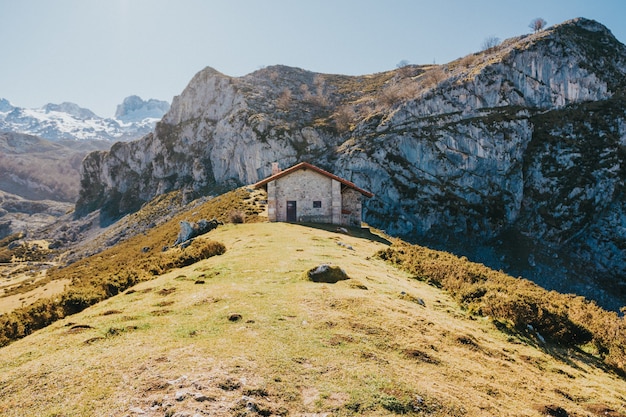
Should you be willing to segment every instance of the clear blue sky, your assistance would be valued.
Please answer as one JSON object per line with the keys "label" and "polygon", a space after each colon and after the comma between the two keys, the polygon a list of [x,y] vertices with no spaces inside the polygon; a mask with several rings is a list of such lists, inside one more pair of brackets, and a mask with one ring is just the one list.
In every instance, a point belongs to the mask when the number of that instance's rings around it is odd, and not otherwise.
{"label": "clear blue sky", "polygon": [[551,25],[576,17],[588,17],[606,25],[621,42],[626,42],[626,0],[620,0],[329,0],[0,0],[0,95],[20,107],[40,107],[47,103],[74,102],[105,117],[112,116],[124,97],[133,94],[170,101],[183,90],[194,74],[209,65],[228,75],[241,76],[268,65],[282,64],[324,73],[365,74],[393,69],[402,59],[414,64],[445,63],[480,49],[482,43],[489,35],[504,39],[530,32],[528,25],[533,18],[541,17]]}

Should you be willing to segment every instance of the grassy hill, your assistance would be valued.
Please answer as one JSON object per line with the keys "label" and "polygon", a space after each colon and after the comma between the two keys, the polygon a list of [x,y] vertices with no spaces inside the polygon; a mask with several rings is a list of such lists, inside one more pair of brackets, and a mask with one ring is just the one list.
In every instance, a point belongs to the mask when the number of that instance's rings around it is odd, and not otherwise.
{"label": "grassy hill", "polygon": [[[89,279],[99,269],[136,267],[137,284],[78,313],[66,317],[0,349],[0,416],[153,416],[388,415],[399,414],[441,416],[626,416],[626,382],[618,369],[603,362],[599,352],[555,343],[541,343],[541,339],[478,312],[459,301],[455,291],[438,289],[446,283],[422,262],[419,274],[402,262],[406,247],[372,234],[353,236],[301,225],[259,223],[227,224],[197,239],[198,243],[221,242],[226,252],[180,268],[147,271],[160,257],[161,243],[175,238],[177,219],[67,268],[77,281]],[[322,263],[341,267],[350,278],[333,284],[309,281],[306,272]],[[447,256],[428,253],[429,263],[449,267]],[[196,217],[208,213],[205,206],[194,209]]]}

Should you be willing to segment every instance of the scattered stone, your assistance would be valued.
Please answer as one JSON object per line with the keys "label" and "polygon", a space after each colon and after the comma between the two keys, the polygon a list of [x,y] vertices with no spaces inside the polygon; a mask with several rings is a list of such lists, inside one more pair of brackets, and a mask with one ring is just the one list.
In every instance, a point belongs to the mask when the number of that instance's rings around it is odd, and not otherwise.
{"label": "scattered stone", "polygon": [[216,219],[209,220],[201,219],[196,223],[184,221],[180,221],[180,231],[178,236],[173,246],[181,245],[184,243],[188,242],[195,237],[202,235],[218,227],[218,225],[224,224]]}
{"label": "scattered stone", "polygon": [[150,251],[150,247],[146,247],[148,246],[144,247],[141,249],[142,253],[146,253]]}
{"label": "scattered stone", "polygon": [[326,264],[322,264],[314,268],[307,271],[306,275],[309,280],[314,282],[331,283],[336,283],[336,282],[349,279],[349,277],[344,270],[339,267]]}
{"label": "scattered stone", "polygon": [[179,402],[183,401],[187,396],[188,393],[186,391],[180,390],[182,391],[177,391],[175,394],[175,400]]}
{"label": "scattered stone", "polygon": [[354,250],[352,246],[343,242],[338,241],[337,243],[338,245],[346,248],[350,250]]}
{"label": "scattered stone", "polygon": [[55,240],[57,241],[52,242],[48,245],[48,249],[52,250],[60,248],[64,244],[59,240]]}
{"label": "scattered stone", "polygon": [[258,412],[258,408],[257,406],[251,397],[246,396],[242,396],[241,401],[244,405],[245,403],[245,408],[251,412],[256,413]]}
{"label": "scattered stone", "polygon": [[186,382],[188,378],[185,374],[177,379],[169,381],[167,381],[168,384],[174,386],[178,386],[176,387],[182,388],[183,386]]}
{"label": "scattered stone", "polygon": [[205,284],[205,281],[203,280],[197,280],[193,283],[196,284]]}
{"label": "scattered stone", "polygon": [[208,401],[213,399],[209,397],[204,394],[200,393],[194,393],[193,396],[194,399],[199,402],[203,402]]}
{"label": "scattered stone", "polygon": [[413,302],[418,304],[424,307],[426,307],[425,301],[423,299],[415,297],[409,294],[404,291],[401,291],[399,298],[405,300]]}
{"label": "scattered stone", "polygon": [[128,409],[131,413],[138,414],[146,414],[146,412],[142,409],[138,407],[132,407]]}

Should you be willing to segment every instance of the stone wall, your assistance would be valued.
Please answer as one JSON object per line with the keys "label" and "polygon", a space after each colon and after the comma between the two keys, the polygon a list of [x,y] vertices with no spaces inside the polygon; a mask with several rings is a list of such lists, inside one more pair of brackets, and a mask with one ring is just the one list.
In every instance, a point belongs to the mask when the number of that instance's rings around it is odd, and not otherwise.
{"label": "stone wall", "polygon": [[270,221],[287,221],[287,201],[296,201],[296,221],[301,222],[326,223],[357,226],[361,224],[361,194],[354,190],[347,188],[342,191],[342,183],[311,170],[301,169],[267,183],[268,197],[268,217]]}
{"label": "stone wall", "polygon": [[[287,201],[297,201],[297,221],[305,221],[327,223],[332,223],[332,202],[331,197],[332,179],[311,170],[301,169],[291,173],[268,184],[268,191],[273,183],[275,183],[275,191],[274,195],[275,199],[276,221],[287,221]],[[319,201],[322,207],[314,207],[314,201]]]}
{"label": "stone wall", "polygon": [[355,190],[347,188],[342,192],[342,207],[341,224],[352,226],[361,226],[362,212],[361,214],[362,206],[362,195]]}

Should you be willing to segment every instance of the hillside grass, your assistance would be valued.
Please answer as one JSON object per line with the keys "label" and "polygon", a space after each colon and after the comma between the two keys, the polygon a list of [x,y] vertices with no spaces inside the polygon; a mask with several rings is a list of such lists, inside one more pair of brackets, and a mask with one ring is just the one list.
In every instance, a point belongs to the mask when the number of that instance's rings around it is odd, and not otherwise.
{"label": "hillside grass", "polygon": [[447,291],[457,302],[471,314],[489,318],[505,331],[525,336],[528,341],[550,349],[553,345],[568,349],[582,349],[595,355],[622,375],[626,376],[626,320],[615,312],[606,311],[584,297],[548,291],[525,279],[513,277],[448,253],[408,244],[397,240],[393,246],[378,252],[377,256],[411,273],[415,278]]}
{"label": "hillside grass", "polygon": [[[0,416],[168,416],[181,415],[247,416],[325,415],[508,416],[625,416],[624,379],[604,367],[599,359],[580,350],[560,348],[559,356],[529,342],[524,335],[504,333],[492,320],[474,316],[447,293],[373,255],[390,248],[383,239],[367,239],[299,225],[272,223],[224,225],[197,240],[223,242],[226,253],[158,276],[0,349]],[[332,284],[310,282],[304,274],[321,263],[341,267],[351,279]]]}
{"label": "hillside grass", "polygon": [[[53,282],[69,282],[64,291],[47,298],[40,298],[29,305],[0,316],[0,346],[8,344],[50,324],[68,315],[74,314],[123,291],[139,282],[151,279],[173,268],[183,266],[211,256],[222,254],[225,249],[220,242],[195,242],[187,248],[169,248],[175,241],[180,230],[179,224],[181,220],[192,221],[214,218],[227,223],[234,213],[241,213],[249,223],[256,221],[257,213],[263,209],[252,194],[243,187],[212,199],[190,211],[184,211],[163,224],[149,229],[97,254],[82,259],[68,266],[48,269],[45,279],[32,285],[45,284]],[[146,206],[123,221],[129,224],[136,224],[153,221],[155,212],[163,209],[162,198],[157,198],[153,203]],[[23,290],[32,291],[32,286],[21,285]]]}

